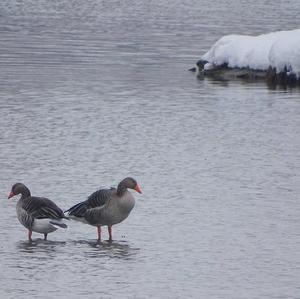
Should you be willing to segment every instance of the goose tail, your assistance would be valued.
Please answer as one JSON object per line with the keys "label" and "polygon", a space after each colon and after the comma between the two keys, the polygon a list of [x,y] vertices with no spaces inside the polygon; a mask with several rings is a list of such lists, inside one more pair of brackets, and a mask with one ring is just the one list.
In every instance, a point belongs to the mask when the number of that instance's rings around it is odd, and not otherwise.
{"label": "goose tail", "polygon": [[69,210],[64,211],[64,214],[66,218],[74,220],[79,221],[86,223],[85,218],[84,220],[84,215],[87,209],[86,204],[85,202],[81,202],[77,204],[68,209]]}
{"label": "goose tail", "polygon": [[61,228],[66,229],[68,227],[66,223],[65,224],[63,220],[61,220],[51,219],[49,222],[50,224],[56,228]]}

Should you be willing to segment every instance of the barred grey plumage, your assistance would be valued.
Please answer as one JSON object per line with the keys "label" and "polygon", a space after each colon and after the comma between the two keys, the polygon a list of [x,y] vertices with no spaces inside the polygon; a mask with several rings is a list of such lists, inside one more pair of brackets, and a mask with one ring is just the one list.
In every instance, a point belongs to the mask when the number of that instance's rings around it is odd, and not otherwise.
{"label": "barred grey plumage", "polygon": [[56,230],[60,227],[65,228],[68,226],[61,220],[65,217],[63,212],[54,202],[49,199],[41,197],[32,197],[28,188],[24,184],[20,183],[13,184],[13,186],[8,198],[10,198],[18,194],[21,194],[21,197],[18,202],[16,206],[17,215],[18,219],[23,226],[27,228],[29,232],[28,237],[30,241],[32,232],[32,231],[44,234],[44,239],[47,240],[47,234]]}
{"label": "barred grey plumage", "polygon": [[107,189],[101,189],[91,194],[86,200],[75,205],[66,211],[65,212],[69,218],[95,226],[98,228],[98,239],[100,242],[101,236],[101,226],[108,226],[109,236],[109,240],[112,240],[112,234],[111,229],[112,225],[119,223],[126,219],[135,205],[135,200],[131,193],[126,189],[128,188],[133,189],[140,193],[142,193],[135,179],[128,177],[120,182],[117,189],[113,188]]}

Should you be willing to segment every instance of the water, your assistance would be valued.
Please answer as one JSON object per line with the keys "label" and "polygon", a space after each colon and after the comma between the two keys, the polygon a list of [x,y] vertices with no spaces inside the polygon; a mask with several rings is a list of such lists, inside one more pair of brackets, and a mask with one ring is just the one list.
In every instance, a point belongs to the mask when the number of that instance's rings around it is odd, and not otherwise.
{"label": "water", "polygon": [[[187,71],[219,37],[230,33],[257,34],[283,29],[294,29],[299,23],[300,2],[294,1],[256,1],[254,5],[246,1],[103,1],[6,1],[0,3],[0,111],[0,180],[1,208],[0,227],[1,298],[283,298],[300,298],[300,202],[300,149],[299,128],[300,96],[299,89],[268,89],[264,83],[222,82],[197,79],[194,74]],[[49,235],[49,241],[44,242],[39,234],[33,234],[34,242],[28,243],[25,229],[17,222],[14,202],[6,199],[12,184],[18,181],[25,183],[35,195],[51,198],[64,209],[84,199],[100,186],[114,186],[128,174],[136,178],[144,194],[135,194],[137,205],[127,220],[113,229],[114,242],[96,245],[96,228],[78,223],[70,223],[68,231],[58,231]]]}

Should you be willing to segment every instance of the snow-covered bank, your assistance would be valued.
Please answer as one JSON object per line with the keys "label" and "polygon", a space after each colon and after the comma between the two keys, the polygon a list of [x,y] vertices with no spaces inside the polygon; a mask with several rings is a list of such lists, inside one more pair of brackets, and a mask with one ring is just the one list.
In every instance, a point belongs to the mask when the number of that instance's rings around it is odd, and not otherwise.
{"label": "snow-covered bank", "polygon": [[277,79],[283,78],[295,81],[300,81],[300,29],[289,31],[281,31],[257,36],[235,35],[228,35],[221,38],[214,44],[208,52],[203,55],[197,64],[200,72],[204,74],[213,74],[214,72],[226,69],[231,70],[241,70],[244,77],[248,69],[250,76],[256,74],[260,77],[273,77]]}

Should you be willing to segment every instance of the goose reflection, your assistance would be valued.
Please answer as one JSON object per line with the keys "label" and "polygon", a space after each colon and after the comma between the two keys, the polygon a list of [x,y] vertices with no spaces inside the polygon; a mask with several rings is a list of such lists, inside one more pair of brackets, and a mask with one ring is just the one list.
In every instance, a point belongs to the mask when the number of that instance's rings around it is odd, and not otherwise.
{"label": "goose reflection", "polygon": [[126,241],[106,241],[98,242],[94,240],[77,240],[79,241],[74,241],[75,244],[80,246],[84,245],[88,245],[92,250],[84,251],[84,255],[88,258],[92,258],[107,257],[111,258],[130,259],[134,257],[138,252],[141,249],[134,247],[133,247]]}
{"label": "goose reflection", "polygon": [[22,251],[20,252],[30,253],[47,252],[52,254],[59,248],[66,245],[66,241],[54,241],[50,240],[46,241],[42,239],[36,239],[30,242],[26,241],[19,241],[16,246],[18,250]]}

